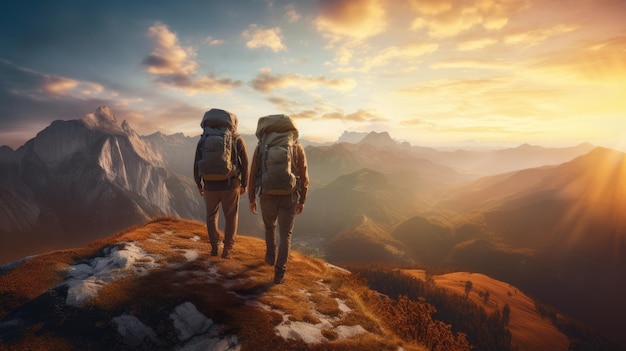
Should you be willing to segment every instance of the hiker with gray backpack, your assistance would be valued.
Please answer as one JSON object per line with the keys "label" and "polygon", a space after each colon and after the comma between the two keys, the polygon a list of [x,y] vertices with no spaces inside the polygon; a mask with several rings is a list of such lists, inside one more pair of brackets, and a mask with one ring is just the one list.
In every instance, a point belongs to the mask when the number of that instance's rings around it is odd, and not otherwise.
{"label": "hiker with gray backpack", "polygon": [[194,162],[194,179],[198,187],[200,195],[204,197],[206,208],[206,220],[208,235],[211,246],[211,256],[217,256],[220,242],[220,233],[218,229],[218,214],[220,203],[225,218],[224,235],[222,258],[231,258],[231,253],[235,241],[238,224],[239,196],[245,194],[248,177],[248,155],[245,143],[241,136],[237,133],[237,116],[227,111],[219,109],[211,109],[204,114],[201,124],[203,132],[197,145]]}
{"label": "hiker with gray backpack", "polygon": [[[274,283],[279,284],[284,282],[296,214],[302,213],[307,194],[309,182],[306,157],[303,146],[298,142],[298,131],[293,121],[290,117],[281,114],[262,117],[258,120],[256,134],[258,141],[252,160],[250,174],[248,183],[250,187],[249,196],[251,213],[257,214],[256,194],[259,194],[260,208],[265,229],[266,250],[265,261],[269,266],[274,266]],[[278,225],[279,244],[276,243],[276,229]]]}

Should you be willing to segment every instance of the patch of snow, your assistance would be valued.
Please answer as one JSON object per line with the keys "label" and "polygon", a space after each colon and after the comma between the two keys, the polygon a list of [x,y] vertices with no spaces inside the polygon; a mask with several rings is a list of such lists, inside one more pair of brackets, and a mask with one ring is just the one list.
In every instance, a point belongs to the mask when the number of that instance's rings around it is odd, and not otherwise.
{"label": "patch of snow", "polygon": [[336,332],[339,338],[345,339],[368,332],[360,325],[350,326],[340,325],[334,328],[333,323],[340,319],[324,315],[313,309],[312,312],[321,322],[315,324],[299,321],[291,321],[289,315],[280,310],[273,309],[272,307],[255,300],[247,300],[246,305],[259,307],[267,311],[272,311],[282,315],[283,321],[275,327],[276,334],[284,339],[291,339],[300,340],[309,344],[327,342],[328,340],[322,333],[323,330],[331,330]]}
{"label": "patch of snow", "polygon": [[33,256],[28,256],[24,258],[14,261],[6,263],[0,266],[0,275],[4,274],[12,270],[21,264],[26,262],[36,256],[37,255],[31,255]]}
{"label": "patch of snow", "polygon": [[348,313],[352,311],[352,310],[343,300],[336,298],[335,299],[338,304],[338,307],[341,312],[344,313]]}
{"label": "patch of snow", "polygon": [[196,260],[199,256],[198,252],[196,250],[192,250],[186,249],[185,250],[181,250],[187,261],[188,262]]}
{"label": "patch of snow", "polygon": [[366,333],[366,331],[361,325],[349,326],[343,325],[341,325],[334,328],[334,330],[337,334],[339,338],[348,338],[361,334]]}
{"label": "patch of snow", "polygon": [[170,318],[173,320],[175,328],[177,329],[179,339],[182,341],[189,339],[195,335],[202,334],[208,331],[213,324],[213,321],[197,310],[197,308],[191,302],[185,302],[175,308],[174,312],[170,314]]}
{"label": "patch of snow", "polygon": [[154,330],[144,324],[137,318],[131,315],[123,314],[123,315],[113,318],[113,322],[116,324],[118,333],[124,338],[125,344],[130,347],[133,348],[140,346],[147,340],[153,342],[157,342],[157,336]]}
{"label": "patch of snow", "polygon": [[351,274],[351,272],[350,271],[335,265],[328,263],[326,263],[326,266],[333,269],[340,271],[347,274]]}
{"label": "patch of snow", "polygon": [[[292,322],[285,320],[283,322],[276,327],[277,335],[281,336],[284,339],[291,339],[300,340],[308,344],[319,343],[327,341],[329,340],[321,334],[322,329],[331,329],[332,325],[324,323],[313,324],[299,321]],[[286,316],[283,317],[286,319]]]}
{"label": "patch of snow", "polygon": [[193,236],[190,240],[194,242],[198,242],[201,238],[199,236],[195,235],[196,236]]}
{"label": "patch of snow", "polygon": [[218,333],[219,326],[200,312],[197,309],[191,302],[185,302],[177,307],[170,315],[171,320],[172,319],[178,335],[179,340],[184,343],[181,347],[176,348],[177,351],[203,351],[207,350],[216,351],[240,351],[241,345],[236,335],[224,336],[220,336]]}
{"label": "patch of snow", "polygon": [[149,270],[158,266],[153,257],[140,248],[134,243],[119,243],[123,247],[117,246],[110,248],[104,250],[105,257],[97,257],[86,263],[82,263],[72,266],[68,269],[69,277],[63,284],[69,286],[66,304],[77,307],[81,305],[87,300],[96,296],[101,288],[109,282],[131,273],[144,274]]}

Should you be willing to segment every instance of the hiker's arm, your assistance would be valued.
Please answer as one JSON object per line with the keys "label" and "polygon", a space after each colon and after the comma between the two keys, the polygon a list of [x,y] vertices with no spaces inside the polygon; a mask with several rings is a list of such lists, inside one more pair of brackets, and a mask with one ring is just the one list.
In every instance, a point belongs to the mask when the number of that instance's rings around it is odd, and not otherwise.
{"label": "hiker's arm", "polygon": [[248,195],[250,204],[255,203],[255,207],[256,205],[255,201],[256,191],[257,176],[258,168],[258,145],[254,151],[251,164],[249,171],[248,182],[247,180],[248,190]]}
{"label": "hiker's arm", "polygon": [[297,150],[298,154],[298,165],[299,187],[300,198],[299,200],[300,208],[300,212],[301,212],[307,196],[309,184],[308,167],[305,153],[303,148],[301,144],[298,144]]}
{"label": "hiker's arm", "polygon": [[245,192],[247,187],[249,170],[248,153],[247,148],[245,142],[241,136],[239,135],[237,145],[241,168],[241,189],[240,193],[242,196]]}

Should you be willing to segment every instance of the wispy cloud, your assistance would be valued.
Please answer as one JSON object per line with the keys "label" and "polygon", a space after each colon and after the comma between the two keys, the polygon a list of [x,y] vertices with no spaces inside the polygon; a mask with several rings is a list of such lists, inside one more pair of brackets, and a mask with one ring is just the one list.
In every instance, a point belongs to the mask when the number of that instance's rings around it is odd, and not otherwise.
{"label": "wispy cloud", "polygon": [[209,36],[203,41],[210,46],[215,46],[223,44],[225,42],[222,40],[213,38],[212,36]]}
{"label": "wispy cloud", "polygon": [[522,2],[516,2],[496,0],[480,1],[422,0],[411,0],[412,8],[416,11],[417,17],[412,21],[411,29],[416,30],[426,30],[431,37],[440,38],[453,36],[471,29],[478,27],[488,30],[496,30],[504,28],[509,22],[509,16],[517,11],[524,9],[527,5]]}
{"label": "wispy cloud", "polygon": [[467,51],[480,50],[494,45],[498,43],[498,40],[493,38],[488,38],[484,38],[460,40],[457,45],[458,50],[463,51]]}
{"label": "wispy cloud", "polygon": [[410,65],[416,60],[423,56],[434,52],[438,50],[439,46],[437,43],[421,41],[415,41],[415,42],[399,46],[391,46],[383,49],[370,56],[366,56],[364,55],[351,65],[346,65],[343,67],[338,69],[338,71],[348,72],[353,71],[364,72],[368,72],[375,68],[388,66],[392,62],[400,62],[403,67]]}
{"label": "wispy cloud", "polygon": [[306,76],[295,73],[287,74],[280,74],[272,75],[270,68],[264,68],[259,73],[249,84],[256,90],[264,93],[268,93],[276,89],[291,87],[297,87],[304,90],[315,89],[321,87],[337,90],[344,91],[353,89],[356,85],[356,82],[352,79],[331,79],[321,76]]}
{"label": "wispy cloud", "polygon": [[536,58],[534,63],[530,65],[528,73],[533,75],[534,79],[543,80],[549,78],[556,83],[571,84],[575,82],[591,84],[601,82],[612,82],[619,83],[623,88],[626,83],[626,35],[606,39],[581,41],[577,44],[561,50],[548,53]]}
{"label": "wispy cloud", "polygon": [[273,51],[273,52],[286,51],[287,47],[283,44],[282,40],[281,29],[278,27],[267,29],[264,28],[255,24],[251,24],[248,29],[243,31],[241,35],[247,40],[246,46],[251,49],[266,47]]}
{"label": "wispy cloud", "polygon": [[530,46],[538,44],[554,36],[570,32],[575,30],[580,26],[572,24],[568,25],[564,24],[558,24],[554,26],[546,28],[537,28],[529,30],[524,30],[511,33],[508,33],[503,40],[506,44]]}
{"label": "wispy cloud", "polygon": [[288,4],[285,8],[286,13],[285,14],[286,17],[289,23],[293,23],[299,21],[301,17],[301,16],[298,12],[294,4]]}
{"label": "wispy cloud", "polygon": [[4,60],[0,60],[0,72],[3,72],[3,81],[0,85],[0,89],[8,91],[14,94],[36,97],[40,99],[73,98],[89,98],[95,96],[99,96],[103,98],[114,96],[116,93],[110,90],[106,90],[101,84],[95,82],[83,81],[61,76],[46,74],[25,68]]}
{"label": "wispy cloud", "polygon": [[333,119],[345,121],[360,122],[375,122],[384,121],[388,119],[375,112],[363,109],[358,109],[357,111],[350,113],[346,114],[342,112],[338,111],[327,113],[321,116],[321,119]]}
{"label": "wispy cloud", "polygon": [[197,70],[198,65],[193,58],[196,54],[193,48],[181,46],[178,38],[176,34],[170,31],[168,27],[164,24],[158,22],[148,29],[148,34],[154,44],[154,48],[148,57],[143,60],[143,64],[147,67],[147,71],[156,76],[157,82],[174,89],[181,90],[189,94],[204,93],[224,93],[235,87],[242,85],[242,81],[234,81],[229,78],[219,78],[213,73],[202,76],[198,75]]}

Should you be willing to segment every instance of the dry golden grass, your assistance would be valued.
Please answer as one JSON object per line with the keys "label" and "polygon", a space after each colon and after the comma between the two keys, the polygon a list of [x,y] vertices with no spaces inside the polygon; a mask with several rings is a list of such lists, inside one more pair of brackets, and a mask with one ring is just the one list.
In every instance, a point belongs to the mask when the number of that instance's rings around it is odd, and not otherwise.
{"label": "dry golden grass", "polygon": [[[186,301],[193,303],[199,311],[221,325],[220,334],[236,334],[242,343],[241,351],[310,350],[396,350],[400,344],[406,350],[423,350],[420,346],[407,343],[382,326],[361,292],[368,288],[350,278],[346,272],[329,266],[324,261],[308,257],[294,250],[290,255],[285,284],[272,284],[274,268],[264,264],[265,243],[259,239],[242,235],[238,236],[230,260],[211,256],[205,225],[199,222],[163,217],[90,244],[83,248],[56,252],[37,256],[0,277],[1,295],[10,297],[2,305],[2,316],[63,281],[69,266],[86,259],[102,255],[104,247],[112,247],[124,242],[132,242],[153,257],[158,266],[143,275],[133,274],[123,276],[103,286],[97,296],[86,303],[86,308],[113,317],[125,313],[134,315],[152,326],[161,337],[177,339],[168,317],[172,309]],[[284,322],[284,318],[291,322],[320,323],[323,319],[335,327],[340,325],[351,326],[361,325],[368,332],[344,340],[331,327],[320,331],[329,340],[318,344],[307,344],[302,341],[283,338],[276,333],[275,327]],[[31,330],[32,336],[11,346],[37,350],[53,344],[60,350],[73,348],[66,339],[55,340],[54,334],[47,333],[40,335]],[[351,311],[341,311],[340,303],[349,307]],[[198,255],[185,256],[192,251]],[[258,306],[270,306],[269,310]]]}
{"label": "dry golden grass", "polygon": [[[483,308],[489,313],[493,313],[498,309],[501,313],[504,306],[508,304],[511,310],[509,324],[512,337],[512,345],[522,350],[568,350],[569,342],[566,336],[557,330],[548,319],[543,318],[536,310],[534,301],[514,286],[491,278],[480,273],[456,272],[433,276],[436,284],[456,294],[465,296],[465,285],[467,281],[472,281],[472,288],[469,294],[470,301]],[[425,280],[425,270],[404,270],[403,272],[421,280]],[[484,294],[487,290],[490,294],[486,304],[484,301]]]}

